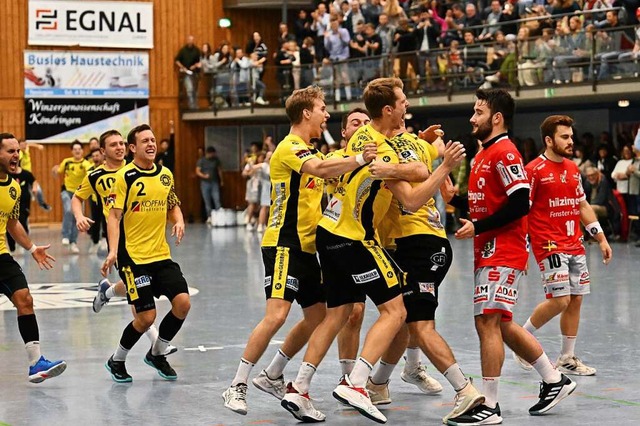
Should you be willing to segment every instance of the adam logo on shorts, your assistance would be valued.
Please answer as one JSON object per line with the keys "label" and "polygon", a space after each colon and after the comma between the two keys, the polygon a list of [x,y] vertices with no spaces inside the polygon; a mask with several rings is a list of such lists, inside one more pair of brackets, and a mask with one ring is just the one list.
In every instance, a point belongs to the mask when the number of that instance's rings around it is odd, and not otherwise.
{"label": "adam logo on shorts", "polygon": [[370,282],[380,278],[378,271],[374,269],[374,270],[369,271],[361,274],[353,274],[352,277],[353,279],[356,284],[360,284]]}

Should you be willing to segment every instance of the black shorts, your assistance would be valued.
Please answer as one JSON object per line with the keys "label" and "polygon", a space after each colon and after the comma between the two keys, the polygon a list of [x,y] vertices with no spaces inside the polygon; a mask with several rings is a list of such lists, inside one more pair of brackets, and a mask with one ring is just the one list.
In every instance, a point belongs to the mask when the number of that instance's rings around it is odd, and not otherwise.
{"label": "black shorts", "polygon": [[447,239],[431,235],[415,235],[413,236],[396,239],[397,249],[394,258],[405,275],[403,290],[403,297],[407,314],[406,322],[426,321],[435,320],[435,312],[438,306],[438,298],[439,286],[443,281],[451,265],[453,256],[451,246]]}
{"label": "black shorts", "polygon": [[127,290],[127,299],[129,304],[134,306],[137,313],[155,309],[155,302],[154,297],[158,298],[162,295],[166,296],[171,302],[175,296],[184,293],[188,293],[188,286],[179,266],[176,262],[169,259],[142,265],[130,264],[119,267],[119,274],[125,285]]}
{"label": "black shorts", "polygon": [[318,226],[316,236],[316,240],[327,296],[327,307],[332,308],[351,303],[364,302],[367,295],[376,306],[386,303],[401,294],[399,282],[393,263],[375,240],[359,241],[348,239],[334,235]]}
{"label": "black shorts", "polygon": [[28,288],[26,278],[20,266],[9,253],[0,254],[0,293],[5,294],[10,300],[15,292],[19,290]]}
{"label": "black shorts", "polygon": [[320,268],[316,255],[304,252],[298,249],[278,246],[280,247],[262,247],[262,256],[265,269],[265,275],[264,286],[266,298],[282,299],[292,303],[295,299],[303,309],[315,304],[325,302],[325,295]]}

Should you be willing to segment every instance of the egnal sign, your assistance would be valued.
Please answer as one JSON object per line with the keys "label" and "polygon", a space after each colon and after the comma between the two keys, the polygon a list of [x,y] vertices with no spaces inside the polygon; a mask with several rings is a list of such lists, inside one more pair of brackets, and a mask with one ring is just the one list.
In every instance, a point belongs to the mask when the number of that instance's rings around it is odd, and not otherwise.
{"label": "egnal sign", "polygon": [[149,49],[153,47],[153,3],[148,2],[90,1],[29,0],[29,36],[28,41],[30,45],[77,46],[89,46],[139,48]]}

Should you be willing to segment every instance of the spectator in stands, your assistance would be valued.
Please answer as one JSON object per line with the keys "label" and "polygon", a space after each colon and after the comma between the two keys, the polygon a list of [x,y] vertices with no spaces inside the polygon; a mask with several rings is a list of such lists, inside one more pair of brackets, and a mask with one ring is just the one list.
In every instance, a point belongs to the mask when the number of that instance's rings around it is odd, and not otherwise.
{"label": "spectator in stands", "polygon": [[303,41],[299,52],[300,58],[300,87],[303,88],[310,86],[314,83],[314,76],[315,52],[314,39],[311,37],[306,37]]}
{"label": "spectator in stands", "polygon": [[584,184],[585,193],[587,200],[593,209],[597,216],[599,221],[604,224],[611,223],[611,232],[617,235],[619,231],[619,218],[620,208],[614,195],[609,182],[597,168],[593,167],[588,167],[586,171],[587,180]]}
{"label": "spectator in stands", "polygon": [[370,0],[362,5],[363,12],[367,15],[368,23],[372,23],[375,29],[379,24],[379,17],[384,11],[384,7],[381,3],[381,0]]}
{"label": "spectator in stands", "polygon": [[573,13],[581,10],[579,4],[574,0],[554,0],[552,4],[552,8],[551,13],[553,15],[557,15]]}
{"label": "spectator in stands", "polygon": [[356,28],[359,22],[365,23],[370,21],[367,14],[362,10],[360,4],[359,0],[350,0],[350,7],[343,17],[342,27],[347,29],[352,39],[353,39],[358,31]]}
{"label": "spectator in stands", "polygon": [[479,28],[475,28],[471,28],[475,37],[479,36],[482,30],[479,26],[483,25],[482,19],[478,13],[475,4],[471,2],[466,4],[465,9],[464,28],[469,30],[469,27],[478,27]]}
{"label": "spectator in stands", "polygon": [[222,165],[216,151],[215,147],[210,146],[206,148],[205,155],[197,161],[195,173],[200,180],[200,187],[201,193],[205,207],[207,224],[211,224],[211,211],[222,208],[221,199],[221,188],[223,185],[223,180]]}
{"label": "spectator in stands", "polygon": [[175,58],[175,63],[179,70],[182,76],[185,93],[187,97],[188,105],[190,109],[197,109],[197,99],[196,99],[198,83],[198,75],[200,68],[200,51],[194,43],[194,37],[191,35],[187,37],[186,43],[179,51]]}
{"label": "spectator in stands", "polygon": [[380,36],[382,44],[381,49],[381,53],[386,56],[392,52],[393,42],[393,36],[395,32],[395,27],[389,24],[389,19],[387,14],[383,13],[379,15],[379,22],[376,28],[376,33]]}
{"label": "spectator in stands", "polygon": [[[420,20],[414,32],[416,39],[416,46],[419,51],[418,58],[418,71],[419,75],[423,76],[427,85],[434,85],[439,74],[437,59],[438,54],[437,50],[439,47],[439,38],[441,31],[439,24],[433,18],[433,10],[423,6],[420,10]],[[428,78],[430,75],[431,79]]]}
{"label": "spectator in stands", "polygon": [[383,11],[387,16],[389,20],[389,25],[394,27],[398,27],[401,19],[408,19],[404,9],[400,5],[398,0],[386,0],[386,4],[383,8]]}
{"label": "spectator in stands", "polygon": [[599,26],[600,31],[597,32],[596,37],[600,39],[605,46],[600,53],[597,54],[595,58],[597,62],[600,62],[600,67],[598,73],[598,80],[609,79],[612,70],[616,66],[610,62],[616,61],[622,52],[631,48],[631,44],[627,39],[624,31],[620,30],[621,24],[618,18],[617,11],[607,11],[606,16],[606,21]]}
{"label": "spectator in stands", "polygon": [[233,59],[231,48],[228,42],[223,41],[218,49],[213,56],[212,64],[213,68],[213,86],[215,90],[211,95],[213,101],[217,107],[227,107],[228,105],[231,86],[231,71],[230,66]]}
{"label": "spectator in stands", "polygon": [[632,163],[627,170],[629,181],[629,191],[630,199],[627,205],[628,214],[633,215],[638,215],[640,212],[640,151],[634,147],[632,147],[634,153],[634,157]]}
{"label": "spectator in stands", "polygon": [[[615,183],[618,191],[624,198],[628,214],[636,214],[638,188],[630,188],[631,181],[630,177],[633,173],[634,153],[631,145],[624,145],[621,150],[621,158],[616,164],[611,174],[611,176]],[[633,213],[629,210],[633,209]],[[636,183],[634,179],[634,184]]]}
{"label": "spectator in stands", "polygon": [[537,79],[545,84],[553,82],[553,62],[556,55],[566,52],[566,50],[562,44],[562,35],[564,34],[559,23],[555,36],[553,30],[549,28],[544,28],[540,37],[535,40],[535,58],[533,60],[537,67]]}
{"label": "spectator in stands", "polygon": [[208,95],[209,106],[213,104],[213,91],[214,87],[213,85],[214,63],[213,59],[214,57],[209,43],[205,43],[202,45],[200,58],[201,70],[206,82],[206,88]]}
{"label": "spectator in stands", "polygon": [[[622,70],[625,76],[629,76],[638,77],[640,70],[640,22],[635,26],[635,37],[633,49],[630,51],[621,53],[618,58],[621,70]],[[640,21],[640,6],[636,11],[636,18]]]}
{"label": "spectator in stands", "polygon": [[283,22],[282,21],[279,25],[279,27],[278,44],[281,45],[286,42],[291,41],[296,41],[296,37],[295,34],[290,33],[287,24]]}
{"label": "spectator in stands", "polygon": [[505,1],[503,9],[499,21],[501,24],[501,29],[506,36],[510,34],[517,35],[519,28],[519,24],[513,22],[521,19],[517,9],[510,1]]}
{"label": "spectator in stands", "polygon": [[170,134],[169,139],[165,138],[160,141],[158,152],[156,158],[156,163],[162,166],[167,167],[170,171],[175,172],[175,131],[174,124],[173,120],[169,121],[170,130]]}
{"label": "spectator in stands", "polygon": [[251,82],[254,96],[254,103],[261,105],[268,105],[269,102],[264,99],[266,86],[262,80],[260,79],[260,75],[263,69],[264,60],[260,60],[257,52],[253,52],[249,57],[250,61],[251,78]]}
{"label": "spectator in stands", "polygon": [[285,42],[281,47],[275,59],[277,79],[280,85],[280,101],[283,106],[286,100],[286,99],[292,92],[294,87],[293,76],[292,77],[293,64],[295,57],[292,50],[291,42]]}
{"label": "spectator in stands", "polygon": [[237,48],[235,51],[234,58],[230,65],[230,69],[232,78],[232,89],[231,98],[233,106],[249,106],[249,89],[251,60],[245,56],[244,52],[242,48]]}
{"label": "spectator in stands", "polygon": [[465,13],[463,7],[460,3],[454,3],[451,7],[451,9],[447,11],[445,18],[444,18],[448,28],[445,36],[443,40],[442,40],[445,46],[448,46],[453,39],[462,41],[462,35],[461,31],[465,26]]}
{"label": "spectator in stands", "polygon": [[316,10],[311,13],[312,20],[311,28],[316,34],[316,44],[315,46],[316,58],[320,60],[325,57],[325,43],[324,38],[330,26],[330,16],[327,12],[326,5],[323,3],[319,3]]}
{"label": "spectator in stands", "polygon": [[306,10],[301,8],[297,17],[294,22],[294,33],[298,44],[301,45],[303,44],[305,38],[309,37],[314,38],[316,34],[311,28],[311,20]]}
{"label": "spectator in stands", "polygon": [[405,85],[405,90],[409,89],[407,82],[407,68],[410,63],[415,73],[419,74],[418,60],[415,51],[417,46],[417,42],[414,33],[414,29],[409,24],[409,22],[405,17],[399,21],[399,25],[396,29],[394,36],[394,45],[396,49],[399,62],[399,76]]}
{"label": "spectator in stands", "polygon": [[365,59],[367,55],[368,48],[367,43],[367,37],[364,31],[364,21],[358,21],[354,28],[353,34],[349,43],[349,62],[350,80],[353,86],[352,92],[357,99],[360,95],[361,91],[361,83],[364,81]]}
{"label": "spectator in stands", "polygon": [[387,59],[382,57],[382,42],[381,38],[377,33],[373,23],[367,23],[364,27],[365,42],[367,59],[363,61],[364,63],[364,74],[363,79],[365,83],[383,75],[383,64]]}
{"label": "spectator in stands", "polygon": [[587,43],[586,36],[582,28],[582,23],[579,16],[574,16],[569,19],[566,16],[562,21],[562,35],[560,45],[563,52],[554,57],[553,64],[554,84],[570,83],[572,79],[571,72],[569,66],[573,64],[581,64],[588,60],[590,54],[587,50]]}
{"label": "spectator in stands", "polygon": [[610,187],[614,187],[614,182],[612,177],[612,173],[618,160],[613,154],[612,149],[610,144],[605,143],[601,143],[598,147],[596,155],[596,159],[595,164],[596,168],[603,174],[605,178],[608,182]]}
{"label": "spectator in stands", "polygon": [[347,102],[352,99],[351,82],[349,72],[349,65],[345,61],[349,59],[349,45],[351,40],[348,32],[345,28],[340,28],[340,24],[337,17],[331,17],[330,28],[324,35],[324,47],[334,67],[334,73],[337,80],[333,83],[336,85],[335,94],[335,98],[338,103],[341,99],[341,87],[344,87]]}
{"label": "spectator in stands", "polygon": [[262,66],[263,66],[263,70],[260,74],[260,79],[263,80],[264,72],[264,67],[267,60],[268,51],[268,47],[264,42],[259,32],[255,32],[252,34],[252,38],[248,43],[245,50],[248,55],[256,51],[258,57],[258,61],[260,61]]}
{"label": "spectator in stands", "polygon": [[586,169],[589,167],[594,167],[594,163],[591,162],[586,154],[584,145],[574,145],[574,156],[572,160],[578,167],[582,175],[582,176],[586,178]]}
{"label": "spectator in stands", "polygon": [[504,34],[502,31],[498,30],[494,35],[494,41],[492,45],[488,48],[487,55],[487,64],[491,70],[495,71],[499,70],[502,63],[509,52],[508,43]]}
{"label": "spectator in stands", "polygon": [[501,4],[499,0],[491,0],[490,11],[487,15],[485,21],[486,27],[482,29],[476,40],[480,41],[480,42],[493,39],[496,32],[500,30],[500,26],[499,24],[502,13],[502,8]]}
{"label": "spectator in stands", "polygon": [[100,147],[98,138],[94,137],[89,138],[88,147],[89,152],[85,157],[86,161],[92,162],[93,154],[93,152],[97,150],[99,151]]}

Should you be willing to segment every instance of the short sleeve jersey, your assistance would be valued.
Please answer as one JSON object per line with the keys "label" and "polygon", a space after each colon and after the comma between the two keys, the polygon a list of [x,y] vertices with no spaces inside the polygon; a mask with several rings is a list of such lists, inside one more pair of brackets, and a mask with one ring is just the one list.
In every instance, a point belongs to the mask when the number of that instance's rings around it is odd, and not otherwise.
{"label": "short sleeve jersey", "polygon": [[167,212],[181,204],[175,193],[173,175],[170,170],[163,166],[155,165],[149,170],[140,169],[132,162],[113,174],[114,179],[111,189],[108,202],[112,207],[123,210],[123,216],[120,225],[120,234],[118,252],[118,262],[119,266],[134,264],[143,265],[171,258],[169,246],[166,239],[165,232],[167,220]]}
{"label": "short sleeve jersey", "polygon": [[121,167],[113,170],[106,168],[106,165],[101,165],[87,175],[83,180],[79,188],[75,191],[75,195],[84,200],[89,198],[95,196],[98,204],[102,210],[104,217],[108,218],[110,207],[111,209],[111,188],[115,180],[115,173],[126,164],[123,160]]}
{"label": "short sleeve jersey", "polygon": [[[529,189],[529,184],[523,164],[521,155],[505,133],[484,144],[484,148],[476,155],[473,166],[470,172],[468,194],[470,220],[475,221],[489,217],[505,206],[508,200],[509,195],[521,188]],[[527,263],[528,253],[526,216],[500,227],[477,235],[474,240],[474,267],[501,266],[524,270]]]}
{"label": "short sleeve jersey", "polygon": [[531,184],[530,201],[530,209],[528,217],[528,227],[532,250],[538,263],[555,252],[577,255],[585,253],[580,225],[580,212],[579,203],[586,200],[583,188],[581,174],[576,164],[570,160],[564,159],[560,162],[555,162],[542,155],[529,163],[525,168]]}
{"label": "short sleeve jersey", "polygon": [[[436,206],[435,200],[433,197],[416,212],[410,212],[404,209],[400,202],[394,199],[387,215],[395,226],[390,226],[390,237],[395,238],[399,238],[414,235],[434,235],[442,238],[446,238],[446,233],[440,219],[440,214]],[[420,160],[426,165],[431,173],[433,170],[432,160],[438,157],[437,149],[434,146],[412,134],[408,133],[404,133],[395,137],[394,139],[399,138],[409,141],[413,144]],[[418,183],[411,183],[412,187],[418,185]]]}
{"label": "short sleeve jersey", "polygon": [[[335,195],[329,203],[323,214],[320,224],[327,231],[345,238],[359,241],[375,239],[376,229],[389,209],[393,195],[383,181],[372,177],[368,165],[364,165],[342,176],[339,181]],[[363,151],[366,144],[373,143],[377,144],[377,160],[395,164],[413,161],[418,161],[418,157],[411,144],[399,139],[395,140],[390,140],[373,128],[370,123],[359,128],[352,136],[345,150],[346,155],[355,155]]]}
{"label": "short sleeve jersey", "polygon": [[7,224],[9,219],[13,219],[17,220],[19,217],[21,189],[19,183],[14,179],[9,176],[3,181],[0,181],[0,254],[4,254],[9,253],[6,242]]}
{"label": "short sleeve jersey", "polygon": [[64,182],[63,189],[71,192],[75,192],[81,184],[84,178],[92,166],[90,162],[84,159],[77,161],[72,157],[66,158],[59,164],[58,173],[64,176]]}
{"label": "short sleeve jersey", "polygon": [[[333,197],[335,193],[339,179],[340,178],[329,178],[324,180],[325,186],[325,191],[330,199]],[[344,149],[339,149],[328,153],[325,157],[326,160],[344,158],[345,154]]]}
{"label": "short sleeve jersey", "polygon": [[271,202],[268,224],[262,242],[262,247],[274,247],[278,246],[298,249],[304,252],[315,254],[316,250],[316,229],[321,216],[321,201],[323,193],[324,180],[301,171],[303,164],[314,158],[323,159],[323,155],[297,135],[289,134],[278,144],[270,160]]}

